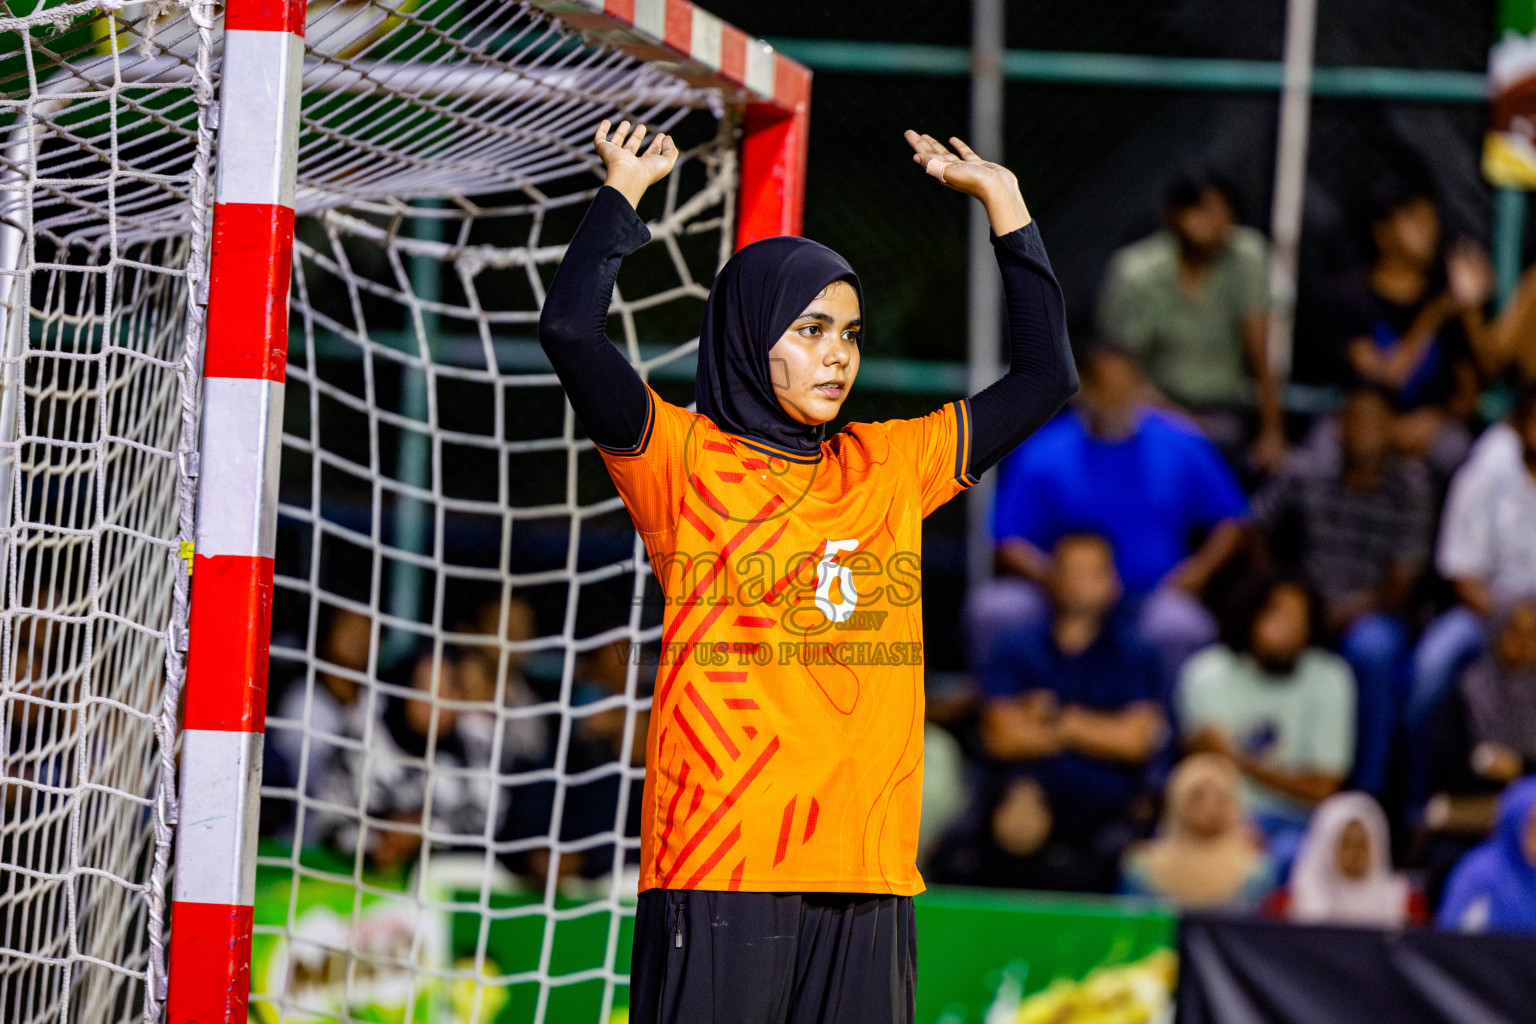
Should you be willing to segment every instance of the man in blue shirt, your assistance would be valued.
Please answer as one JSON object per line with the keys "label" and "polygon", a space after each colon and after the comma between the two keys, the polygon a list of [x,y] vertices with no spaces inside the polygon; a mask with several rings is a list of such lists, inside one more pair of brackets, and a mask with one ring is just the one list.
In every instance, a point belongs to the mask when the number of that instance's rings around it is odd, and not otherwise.
{"label": "man in blue shirt", "polygon": [[1107,539],[1144,639],[1154,647],[1162,663],[1164,692],[1189,654],[1217,639],[1217,621],[1199,599],[1214,575],[1239,549],[1250,509],[1239,482],[1214,445],[1185,420],[1143,405],[1144,379],[1133,355],[1101,344],[1080,361],[1082,385],[1076,409],[1057,417],[1002,463],[993,519],[998,579],[972,593],[968,613],[974,671],[985,674],[998,637],[1045,617],[1046,603],[1040,587],[1051,575],[1051,548],[1065,535],[1091,532]]}
{"label": "man in blue shirt", "polygon": [[[1166,736],[1166,721],[1158,702],[1158,667],[1153,653],[1138,639],[1133,623],[1117,613],[1122,593],[1111,549],[1102,536],[1069,533],[1055,544],[1048,590],[1051,611],[1047,617],[1003,636],[979,681],[986,696],[981,736],[1001,794],[1027,780],[1041,790],[1049,823],[1042,840],[1058,846],[1057,857],[1068,861],[1054,885],[1107,890],[1113,885],[1121,852],[1138,834],[1135,802],[1145,791],[1147,768]],[[993,844],[1008,850],[1007,836],[993,836]],[[993,832],[1000,828],[993,813]]]}

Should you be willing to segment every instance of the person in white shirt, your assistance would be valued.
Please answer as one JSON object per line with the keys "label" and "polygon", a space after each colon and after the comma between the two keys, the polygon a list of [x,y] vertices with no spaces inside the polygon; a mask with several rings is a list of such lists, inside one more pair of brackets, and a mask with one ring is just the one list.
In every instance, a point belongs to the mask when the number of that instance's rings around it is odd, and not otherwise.
{"label": "person in white shirt", "polygon": [[1317,614],[1316,598],[1299,583],[1281,576],[1261,575],[1246,581],[1231,595],[1222,641],[1197,654],[1183,667],[1176,696],[1176,713],[1186,752],[1214,751],[1232,759],[1243,775],[1245,808],[1269,838],[1270,852],[1282,869],[1290,862],[1314,806],[1341,789],[1354,761],[1356,690],[1353,673],[1341,657],[1312,645]]}
{"label": "person in white shirt", "polygon": [[1497,597],[1536,591],[1536,383],[1523,386],[1507,423],[1493,426],[1476,443],[1467,461],[1453,478],[1444,511],[1436,553],[1436,568],[1454,587],[1459,603],[1430,623],[1415,652],[1413,681],[1406,716],[1410,731],[1418,729],[1453,685],[1459,670],[1486,646],[1486,619]]}

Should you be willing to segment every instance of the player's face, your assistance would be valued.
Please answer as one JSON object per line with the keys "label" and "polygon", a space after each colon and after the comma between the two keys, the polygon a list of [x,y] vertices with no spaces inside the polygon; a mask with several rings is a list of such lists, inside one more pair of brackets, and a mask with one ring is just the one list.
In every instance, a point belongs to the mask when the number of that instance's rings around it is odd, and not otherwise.
{"label": "player's face", "polygon": [[845,281],[833,282],[801,312],[768,352],[773,382],[782,409],[797,422],[818,426],[835,418],[853,384],[859,368],[862,321],[857,292]]}

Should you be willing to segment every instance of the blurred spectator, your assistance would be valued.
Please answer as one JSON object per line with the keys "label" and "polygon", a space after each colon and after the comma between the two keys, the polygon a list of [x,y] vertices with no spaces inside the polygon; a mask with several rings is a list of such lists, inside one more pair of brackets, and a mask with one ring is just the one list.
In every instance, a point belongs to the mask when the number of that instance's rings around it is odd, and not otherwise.
{"label": "blurred spectator", "polygon": [[[627,697],[629,663],[620,644],[608,643],[579,654],[573,679],[571,703],[574,715],[571,748],[568,757],[575,771],[617,761],[623,756],[626,721],[631,725],[629,760],[634,765],[644,765],[648,711],[632,708]],[[636,681],[636,697],[642,699],[649,693],[650,683],[643,671]]]}
{"label": "blurred spectator", "polygon": [[[343,765],[347,750],[360,747],[368,729],[369,703],[362,699],[373,646],[373,619],[368,615],[348,609],[323,606],[317,629],[314,686],[302,678],[290,684],[280,699],[274,720],[268,723],[265,736],[264,784],[275,787],[290,787],[298,790],[297,808],[303,819],[301,845],[310,846],[327,839],[343,822],[327,805],[354,806],[354,789]],[[295,822],[283,822],[278,834],[286,839]]]}
{"label": "blurred spectator", "polygon": [[455,630],[476,638],[460,645],[460,671],[469,675],[467,685],[504,710],[497,715],[502,723],[502,761],[527,767],[547,765],[554,741],[552,715],[538,713],[539,699],[523,671],[528,658],[527,643],[537,635],[532,605],[518,596],[504,602],[498,599],[482,602],[469,617],[456,623]]}
{"label": "blurred spectator", "polygon": [[465,670],[462,650],[444,645],[440,658],[427,651],[409,663],[411,696],[390,696],[367,749],[353,753],[352,773],[360,788],[356,805],[367,814],[356,834],[346,831],[338,837],[345,850],[360,842],[373,865],[388,869],[413,859],[429,836],[436,847],[473,846],[482,848],[493,839],[508,802],[496,799],[494,691],[483,676]]}
{"label": "blurred spectator", "polygon": [[1253,500],[1255,522],[1274,547],[1291,526],[1299,528],[1298,563],[1320,595],[1328,634],[1339,638],[1341,651],[1353,670],[1358,688],[1357,749],[1353,779],[1355,787],[1380,795],[1386,784],[1393,736],[1406,696],[1409,673],[1409,633],[1402,616],[1429,559],[1434,527],[1434,497],[1428,473],[1420,463],[1397,456],[1391,447],[1395,417],[1390,397],[1377,387],[1355,386],[1346,395],[1334,444],[1302,453]]}
{"label": "blurred spectator", "polygon": [[922,797],[917,860],[920,870],[926,872],[945,835],[964,812],[970,797],[964,748],[951,730],[931,720],[925,721],[923,754]]}
{"label": "blurred spectator", "polygon": [[1265,342],[1269,307],[1265,240],[1258,230],[1237,224],[1237,203],[1231,184],[1212,173],[1180,176],[1167,191],[1163,205],[1164,229],[1113,254],[1100,297],[1098,323],[1101,334],[1132,349],[1145,362],[1150,380],[1161,393],[1193,414],[1210,436],[1227,452],[1240,452],[1248,432],[1245,422],[1257,399],[1260,427],[1252,455],[1256,464],[1268,470],[1276,466],[1286,447],[1278,385],[1269,368]]}
{"label": "blurred spectator", "polygon": [[[311,740],[311,790],[330,807],[318,817],[320,838],[348,854],[361,848],[372,868],[394,869],[417,857],[427,840],[437,849],[461,847],[484,848],[499,837],[514,795],[501,789],[497,778],[521,765],[529,768],[546,759],[549,745],[545,722],[534,717],[508,715],[507,708],[531,704],[534,700],[518,669],[525,655],[513,646],[532,637],[531,608],[517,598],[504,605],[494,601],[454,624],[454,632],[472,637],[503,637],[482,643],[424,643],[419,653],[378,672],[378,690],[332,672],[319,674],[332,701],[341,683],[351,682],[350,701],[339,740],[324,760],[316,760]],[[326,660],[336,659],[359,674],[367,671],[371,621],[344,611],[333,618],[324,646]],[[337,714],[324,698],[304,707],[302,689],[294,688],[299,717],[313,733]]]}
{"label": "blurred spectator", "polygon": [[1171,901],[1183,909],[1256,909],[1270,892],[1274,879],[1273,866],[1245,822],[1238,797],[1239,773],[1230,760],[1212,752],[1189,756],[1174,770],[1169,783],[1163,822],[1157,838],[1132,848],[1125,860],[1121,888],[1129,894],[1157,896]]}
{"label": "blurred spectator", "polygon": [[[0,785],[0,822],[11,823],[13,812],[32,817],[68,812],[80,769],[91,762],[80,757],[80,701],[87,699],[80,689],[81,680],[74,670],[84,657],[82,640],[90,628],[80,624],[89,611],[88,598],[78,598],[66,605],[63,590],[21,576],[20,587],[32,591],[10,608],[5,653],[11,663],[0,670],[0,735],[5,783]],[[14,845],[8,851],[14,858],[27,856]],[[106,750],[94,750],[90,757],[109,757]],[[46,849],[34,850],[35,857],[46,858]],[[15,833],[0,839],[5,844]]]}
{"label": "blurred spectator", "polygon": [[1382,809],[1370,795],[1358,792],[1339,793],[1322,802],[1313,816],[1299,850],[1289,889],[1288,919],[1300,923],[1393,928],[1407,924],[1414,909],[1411,888],[1405,878],[1392,870],[1388,824]]}
{"label": "blurred spectator", "polygon": [[1517,288],[1506,304],[1493,327],[1492,364],[1489,369],[1495,371],[1511,370],[1515,380],[1521,382],[1536,382],[1536,265],[1526,269]]}
{"label": "blurred spectator", "polygon": [[1495,639],[1491,649],[1470,666],[1462,678],[1460,692],[1466,711],[1467,735],[1472,744],[1469,761],[1483,777],[1505,782],[1536,770],[1536,596],[1504,597],[1496,604],[1491,622]]}
{"label": "blurred spectator", "polygon": [[1279,576],[1259,575],[1244,581],[1232,594],[1222,642],[1194,656],[1183,670],[1177,695],[1179,724],[1187,751],[1214,751],[1230,758],[1244,775],[1247,807],[1270,838],[1270,850],[1282,867],[1288,864],[1314,806],[1340,789],[1352,766],[1354,751],[1355,686],[1349,666],[1336,655],[1313,646],[1316,600],[1303,585]]}
{"label": "blurred spectator", "polygon": [[1493,274],[1486,257],[1474,243],[1461,242],[1442,257],[1440,221],[1436,201],[1427,191],[1394,176],[1376,182],[1366,206],[1374,257],[1370,266],[1342,284],[1329,333],[1338,341],[1348,375],[1389,389],[1404,414],[1397,424],[1397,443],[1404,452],[1427,456],[1434,467],[1446,473],[1462,460],[1470,439],[1465,423],[1475,404],[1480,374],[1491,374],[1500,360],[1482,310],[1493,292]]}
{"label": "blurred spectator", "polygon": [[1498,596],[1536,593],[1536,385],[1526,385],[1518,395],[1507,425],[1490,428],[1476,445],[1469,460],[1454,476],[1443,514],[1436,558],[1438,570],[1453,586],[1460,603],[1431,622],[1414,652],[1414,673],[1408,713],[1410,729],[1421,731],[1429,716],[1453,684],[1461,667],[1480,652],[1486,641],[1484,622]]}
{"label": "blurred spectator", "polygon": [[[566,762],[567,775],[580,776],[582,781],[570,780],[565,791],[561,836],[566,843],[587,840],[601,833],[615,833],[621,828],[637,844],[617,863],[614,843],[606,842],[561,856],[563,872],[567,861],[586,878],[608,875],[627,861],[638,866],[643,780],[649,712],[632,706],[626,696],[629,665],[617,644],[607,643],[580,655],[572,689],[572,727]],[[624,822],[619,821],[620,795],[627,781]],[[637,680],[637,698],[649,694],[648,681]],[[625,758],[626,723],[629,728],[629,749]],[[626,778],[621,772],[625,766],[633,770]]]}
{"label": "blurred spectator", "polygon": [[[1469,666],[1434,718],[1432,750],[1434,798],[1425,809],[1424,824],[1438,834],[1442,845],[1453,845],[1458,837],[1483,837],[1493,825],[1495,799],[1504,786],[1522,775],[1536,773],[1536,595],[1502,599],[1495,604],[1491,625],[1494,639],[1488,650]],[[1454,852],[1464,852],[1465,843]]]}
{"label": "blurred spectator", "polygon": [[1536,812],[1536,778],[1525,778],[1509,786],[1501,799],[1494,834],[1463,858],[1451,875],[1437,918],[1438,927],[1461,931],[1536,932]]}
{"label": "blurred spectator", "polygon": [[982,786],[976,798],[943,838],[934,854],[928,877],[939,883],[992,887],[1095,892],[1106,890],[1102,858],[1084,858],[1082,849],[1066,841],[1055,827],[1051,806],[1042,786],[1033,777],[994,775]]}
{"label": "blurred spectator", "polygon": [[[971,593],[967,615],[973,670],[983,674],[999,637],[1046,617],[1046,599],[1040,588],[1050,577],[1052,561],[1047,553],[1065,534],[1090,533],[1107,538],[1142,637],[1157,651],[1168,681],[1189,654],[1215,639],[1218,625],[1199,598],[1216,572],[1229,561],[1242,543],[1248,503],[1230,467],[1208,440],[1168,414],[1141,405],[1142,376],[1133,356],[1101,345],[1082,359],[1082,385],[1077,408],[1057,417],[1004,461],[992,519],[999,578]],[[1204,541],[1195,546],[1190,536],[1205,530]]]}
{"label": "blurred spectator", "polygon": [[[510,870],[542,888],[553,863],[560,879],[607,873],[614,867],[613,846],[597,843],[554,857],[554,816],[556,797],[564,800],[559,840],[567,844],[615,829],[620,785],[618,761],[627,717],[621,695],[625,693],[627,663],[610,644],[576,656],[568,699],[557,689],[536,690],[524,672],[531,641],[538,635],[533,607],[517,596],[485,601],[457,628],[477,638],[465,645],[462,662],[494,710],[501,730],[499,801],[504,808],[495,839],[511,847],[501,858]],[[633,718],[640,735],[631,748],[631,765],[644,764],[644,713]],[[612,764],[614,769],[571,785],[569,776]],[[570,723],[565,742],[565,765],[557,764],[563,717],[569,715]],[[549,776],[559,771],[567,780],[563,788]],[[630,810],[638,814],[639,803],[632,796]]]}
{"label": "blurred spectator", "polygon": [[1132,804],[1142,792],[1147,765],[1165,736],[1166,724],[1158,704],[1158,669],[1153,655],[1135,634],[1133,624],[1115,613],[1122,593],[1108,543],[1096,535],[1073,534],[1056,541],[1048,587],[1050,618],[1029,624],[1003,637],[980,682],[988,698],[982,721],[984,748],[994,767],[1006,776],[1028,775],[1040,784],[1051,809],[1052,835],[1078,850],[1079,861],[1101,864],[1105,889],[1112,886],[1121,851],[1136,835]]}
{"label": "blurred spectator", "polygon": [[974,801],[978,768],[969,755],[980,753],[977,727],[983,696],[975,677],[969,673],[928,671],[924,680],[924,766],[922,776],[922,798],[917,863],[926,877],[948,834]]}

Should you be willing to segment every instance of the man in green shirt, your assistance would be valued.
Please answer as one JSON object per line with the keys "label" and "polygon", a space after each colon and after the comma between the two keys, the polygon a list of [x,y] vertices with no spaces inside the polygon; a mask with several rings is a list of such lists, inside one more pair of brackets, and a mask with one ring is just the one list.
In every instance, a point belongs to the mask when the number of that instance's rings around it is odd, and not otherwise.
{"label": "man in green shirt", "polygon": [[1258,436],[1250,455],[1259,469],[1273,469],[1286,448],[1277,382],[1269,369],[1266,346],[1268,303],[1266,242],[1259,231],[1237,224],[1231,187],[1214,175],[1183,176],[1171,186],[1164,203],[1165,229],[1121,249],[1111,259],[1097,314],[1102,335],[1134,351],[1144,361],[1150,381],[1169,401],[1189,411],[1225,451],[1241,450],[1247,412],[1256,405],[1259,415]]}

